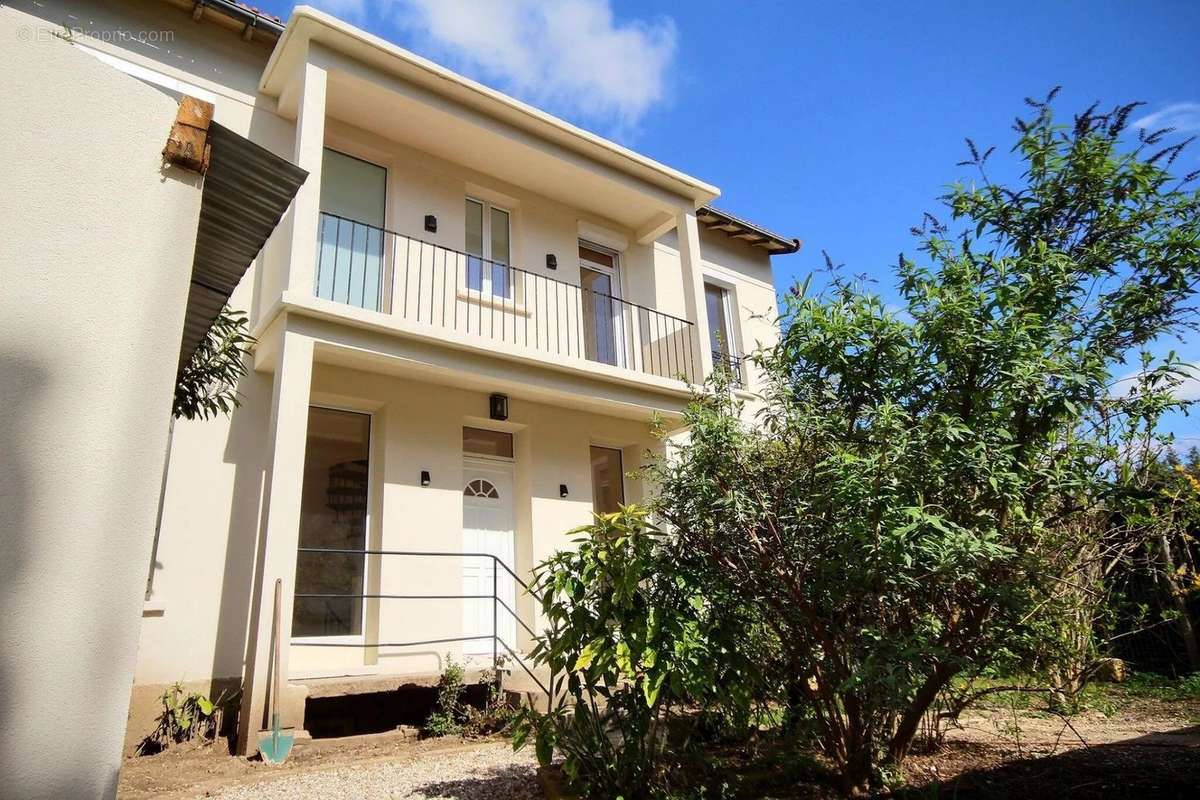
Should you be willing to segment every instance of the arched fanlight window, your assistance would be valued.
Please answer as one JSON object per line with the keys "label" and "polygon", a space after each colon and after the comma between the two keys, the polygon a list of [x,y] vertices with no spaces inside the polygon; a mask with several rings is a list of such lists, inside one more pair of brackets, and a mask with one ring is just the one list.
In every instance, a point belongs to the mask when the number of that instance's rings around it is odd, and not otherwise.
{"label": "arched fanlight window", "polygon": [[476,479],[469,482],[464,489],[464,495],[471,497],[481,497],[491,499],[499,499],[499,494],[495,486],[487,480],[481,479]]}

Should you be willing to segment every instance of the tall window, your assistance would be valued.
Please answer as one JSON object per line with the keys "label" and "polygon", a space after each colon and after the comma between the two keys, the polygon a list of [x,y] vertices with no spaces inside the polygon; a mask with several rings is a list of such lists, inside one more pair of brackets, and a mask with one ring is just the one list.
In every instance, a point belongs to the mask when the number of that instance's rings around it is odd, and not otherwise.
{"label": "tall window", "polygon": [[318,297],[371,310],[382,310],[384,279],[384,226],[387,172],[385,168],[327,148],[323,154],[320,197],[321,211],[315,289]]}
{"label": "tall window", "polygon": [[511,279],[509,266],[511,262],[511,236],[509,212],[485,202],[467,198],[465,202],[465,221],[466,239],[464,249],[468,255],[466,281],[469,290],[492,296],[511,298]]}
{"label": "tall window", "polygon": [[723,287],[705,282],[706,314],[709,326],[710,346],[712,351],[714,368],[727,374],[732,385],[739,388],[743,385],[742,370],[742,360],[735,351],[732,324],[732,314],[729,291]]}
{"label": "tall window", "polygon": [[595,513],[607,513],[619,510],[619,506],[625,502],[624,481],[621,449],[592,446],[590,450],[593,492],[593,505]]}
{"label": "tall window", "polygon": [[[303,477],[299,547],[359,551],[365,550],[368,495],[370,416],[365,414],[314,407],[309,410],[308,430]],[[362,595],[365,571],[365,554],[321,553],[298,552],[292,632],[294,636],[344,636],[362,634],[362,601],[361,597],[318,597],[312,595]]]}
{"label": "tall window", "polygon": [[616,253],[585,242],[579,242],[580,269],[585,355],[589,360],[618,366],[622,365],[623,348],[620,340],[621,324],[620,284]]}
{"label": "tall window", "polygon": [[704,286],[706,302],[707,319],[709,327],[711,349],[716,354],[727,356],[733,354],[731,346],[732,342],[728,292],[725,288],[706,282]]}

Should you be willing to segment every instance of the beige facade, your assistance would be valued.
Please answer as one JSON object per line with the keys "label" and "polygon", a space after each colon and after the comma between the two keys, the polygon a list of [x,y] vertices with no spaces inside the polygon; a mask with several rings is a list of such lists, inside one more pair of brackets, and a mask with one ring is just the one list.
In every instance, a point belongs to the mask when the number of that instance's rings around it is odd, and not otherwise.
{"label": "beige facade", "polygon": [[[774,341],[775,294],[769,252],[756,233],[703,224],[696,214],[719,194],[715,188],[492,91],[317,11],[299,7],[279,37],[243,36],[207,10],[198,23],[173,3],[89,3],[90,26],[172,31],[168,48],[95,38],[78,44],[107,68],[214,102],[216,120],[310,172],[292,208],[233,296],[231,305],[248,311],[258,343],[239,409],[226,418],[175,424],[152,579],[145,604],[127,743],[146,734],[162,687],[180,679],[205,691],[243,686],[242,745],[264,725],[274,581],[283,581],[283,670],[290,683],[286,723],[302,726],[304,686],[327,676],[436,673],[448,653],[490,662],[493,632],[519,653],[540,625],[532,597],[467,558],[379,554],[384,551],[460,553],[485,548],[526,581],[536,563],[571,543],[567,531],[590,520],[595,496],[640,500],[643,489],[633,477],[599,478],[617,459],[626,474],[662,445],[650,433],[653,418],[675,426],[691,389],[725,359]],[[488,595],[503,590],[521,621],[491,630],[492,608],[469,598],[397,599],[388,595]],[[480,455],[464,444],[464,427],[511,436],[511,452]],[[336,533],[362,556],[297,552],[318,539],[325,550]],[[758,379],[749,365],[736,365],[742,396],[752,400]],[[49,21],[70,9],[48,1],[36,12]],[[507,397],[506,419],[490,413],[493,394]],[[361,601],[312,597],[340,593],[367,595]]]}

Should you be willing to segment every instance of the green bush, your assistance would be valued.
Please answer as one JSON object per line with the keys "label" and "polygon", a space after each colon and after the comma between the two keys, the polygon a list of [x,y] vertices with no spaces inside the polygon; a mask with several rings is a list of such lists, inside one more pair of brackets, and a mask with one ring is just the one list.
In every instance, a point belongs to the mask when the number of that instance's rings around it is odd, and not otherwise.
{"label": "green bush", "polygon": [[162,711],[157,719],[156,729],[138,744],[136,752],[140,755],[148,755],[160,752],[171,745],[196,740],[210,741],[216,738],[224,710],[233,704],[240,692],[221,692],[215,700],[197,692],[186,693],[181,682],[175,682],[161,697]]}
{"label": "green bush", "polygon": [[557,703],[547,714],[525,708],[514,724],[514,746],[519,749],[532,742],[542,765],[549,764],[556,749],[564,756],[563,770],[571,789],[597,797],[645,798],[664,792],[677,751],[664,761],[673,718],[683,703],[712,701],[721,686],[725,697],[749,697],[749,691],[732,688],[746,683],[753,674],[735,640],[742,632],[741,620],[716,613],[703,595],[673,567],[676,562],[645,510],[631,505],[617,513],[597,515],[594,524],[575,530],[577,550],[556,554],[537,568],[536,585],[551,630],[540,640],[531,655],[558,676],[552,687]]}

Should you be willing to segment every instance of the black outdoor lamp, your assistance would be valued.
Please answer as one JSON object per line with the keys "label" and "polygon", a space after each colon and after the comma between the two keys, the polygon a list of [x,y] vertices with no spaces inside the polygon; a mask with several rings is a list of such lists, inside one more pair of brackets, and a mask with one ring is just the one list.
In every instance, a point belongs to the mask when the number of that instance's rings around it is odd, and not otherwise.
{"label": "black outdoor lamp", "polygon": [[559,488],[560,494],[560,498],[567,498],[569,493],[568,492],[568,488],[566,484],[560,484]]}
{"label": "black outdoor lamp", "polygon": [[435,233],[437,232],[437,225],[438,225],[436,216],[428,213],[424,218],[424,228],[426,232]]}
{"label": "black outdoor lamp", "polygon": [[428,487],[431,483],[431,478],[429,470],[422,470],[420,473],[420,485],[424,487]]}
{"label": "black outdoor lamp", "polygon": [[548,269],[553,270],[557,270],[557,259],[555,254],[546,254],[546,265]]}
{"label": "black outdoor lamp", "polygon": [[508,419],[509,413],[507,395],[496,393],[489,396],[489,405],[490,419],[500,421],[504,421]]}

